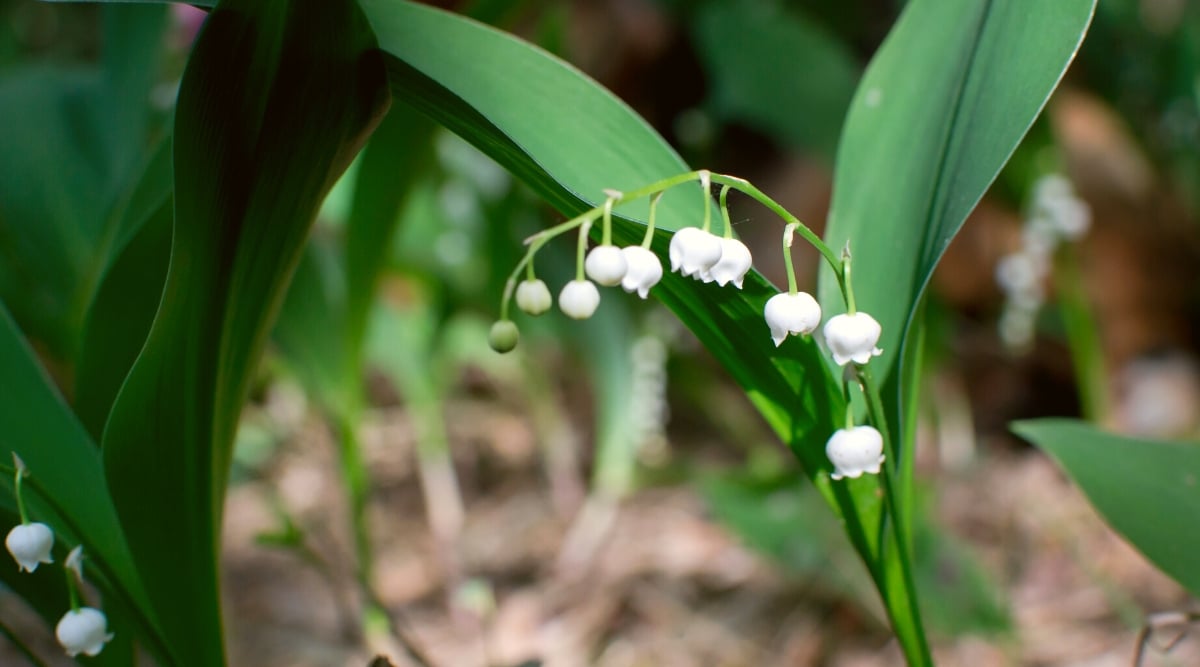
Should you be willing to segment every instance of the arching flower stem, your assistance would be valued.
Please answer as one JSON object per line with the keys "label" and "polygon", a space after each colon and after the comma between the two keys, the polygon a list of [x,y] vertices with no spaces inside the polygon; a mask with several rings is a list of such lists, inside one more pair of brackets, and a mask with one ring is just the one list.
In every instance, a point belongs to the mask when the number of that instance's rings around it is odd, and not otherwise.
{"label": "arching flower stem", "polygon": [[729,239],[733,239],[732,225],[727,204],[727,197],[731,186],[725,184],[721,189],[719,197],[719,201],[724,227],[724,238]]}
{"label": "arching flower stem", "polygon": [[645,234],[642,242],[641,247],[648,249],[650,248],[653,238],[656,225],[656,212],[657,206],[665,191],[659,191],[651,196],[649,202],[649,216]]}
{"label": "arching flower stem", "polygon": [[[532,260],[533,256],[544,244],[562,234],[598,220],[604,216],[607,207],[610,217],[612,209],[626,203],[651,196],[651,219],[642,246],[648,248],[653,236],[656,207],[658,200],[666,190],[691,182],[700,181],[704,207],[704,231],[711,229],[711,211],[709,187],[714,183],[722,185],[751,197],[777,215],[797,233],[818,251],[834,271],[844,296],[848,298],[842,261],[812,230],[778,203],[745,179],[703,170],[694,170],[669,177],[627,192],[605,191],[609,195],[603,204],[594,207],[575,217],[539,232],[526,239],[528,250],[514,268],[505,286],[501,307],[501,319],[507,319],[508,306],[519,278]],[[726,234],[731,233],[726,221]]]}
{"label": "arching flower stem", "polygon": [[20,521],[22,525],[29,525],[29,521],[26,507],[24,503],[22,491],[22,479],[28,473],[20,459],[15,453],[13,453],[14,463],[14,492]]}
{"label": "arching flower stem", "polygon": [[786,224],[783,234],[783,252],[788,284],[788,293],[795,296],[798,292],[798,285],[793,266],[793,262],[791,254],[791,248],[793,243],[795,230],[800,226],[799,223],[794,222]]}

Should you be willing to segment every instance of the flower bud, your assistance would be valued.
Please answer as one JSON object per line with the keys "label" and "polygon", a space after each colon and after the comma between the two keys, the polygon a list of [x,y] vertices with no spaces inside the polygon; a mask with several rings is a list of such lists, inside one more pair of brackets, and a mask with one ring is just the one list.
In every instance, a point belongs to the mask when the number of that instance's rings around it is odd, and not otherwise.
{"label": "flower bud", "polygon": [[492,349],[499,353],[507,353],[515,348],[519,339],[519,331],[516,325],[510,320],[499,320],[493,324],[490,330],[488,340]]}
{"label": "flower bud", "polygon": [[774,342],[777,348],[789,334],[805,335],[810,334],[819,326],[821,318],[821,309],[816,300],[809,293],[799,292],[795,294],[785,293],[777,294],[767,301],[764,310],[764,316]]}
{"label": "flower bud", "polygon": [[640,246],[629,246],[622,249],[627,265],[627,272],[621,282],[622,288],[629,293],[636,291],[641,298],[647,298],[649,289],[659,282],[663,275],[663,268],[658,256],[651,251]]}
{"label": "flower bud", "polygon": [[54,538],[52,530],[46,525],[42,523],[29,523],[16,526],[7,534],[5,543],[8,550],[18,564],[20,571],[32,572],[36,570],[39,563],[53,563],[51,552],[53,546]]}
{"label": "flower bud", "polygon": [[590,318],[599,305],[600,297],[598,290],[592,282],[587,280],[574,280],[567,283],[561,291],[558,298],[559,308],[569,317],[580,320]]}
{"label": "flower bud", "polygon": [[515,299],[518,307],[525,313],[536,316],[549,310],[553,302],[551,294],[545,283],[539,279],[528,279],[521,282],[516,288]]}
{"label": "flower bud", "polygon": [[68,611],[57,624],[55,633],[58,640],[70,658],[82,653],[91,656],[97,656],[101,651],[105,644],[115,636],[107,631],[107,621],[103,612],[87,606],[76,610]]}
{"label": "flower bud", "polygon": [[669,249],[669,255],[672,271],[680,271],[682,275],[702,279],[705,273],[720,260],[722,249],[720,238],[697,227],[686,227],[677,231],[672,238]]}
{"label": "flower bud", "polygon": [[824,327],[824,337],[836,363],[842,367],[852,360],[857,364],[866,364],[871,357],[880,355],[883,351],[875,346],[881,336],[881,326],[874,318],[863,312],[857,312],[853,314],[843,314],[831,318]]}
{"label": "flower bud", "polygon": [[830,475],[835,481],[845,477],[858,478],[864,473],[877,474],[884,459],[882,434],[873,427],[864,425],[836,431],[827,441],[826,450],[827,456],[836,469]]}
{"label": "flower bud", "polygon": [[588,277],[603,286],[612,286],[620,284],[627,271],[626,258],[620,249],[611,245],[604,245],[593,248],[588,254],[585,261],[585,270]]}
{"label": "flower bud", "polygon": [[744,277],[751,267],[752,261],[751,253],[745,244],[736,239],[728,238],[721,238],[721,254],[719,260],[706,273],[722,287],[732,281],[737,288],[741,290]]}

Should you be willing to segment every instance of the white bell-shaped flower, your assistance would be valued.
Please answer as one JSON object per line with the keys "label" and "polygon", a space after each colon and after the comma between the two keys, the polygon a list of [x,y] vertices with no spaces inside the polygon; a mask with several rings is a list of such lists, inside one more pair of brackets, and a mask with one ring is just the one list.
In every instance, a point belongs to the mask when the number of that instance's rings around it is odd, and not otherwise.
{"label": "white bell-shaped flower", "polygon": [[541,279],[526,279],[516,286],[515,299],[518,307],[525,313],[536,316],[548,311],[551,307],[553,302],[552,296],[546,284]]}
{"label": "white bell-shaped flower", "polygon": [[767,301],[764,310],[764,316],[774,342],[777,348],[789,334],[803,335],[810,334],[819,326],[821,318],[821,310],[817,301],[809,293],[799,292],[795,294],[783,293],[777,294]]}
{"label": "white bell-shaped flower", "polygon": [[98,655],[106,643],[115,636],[107,631],[107,621],[103,612],[88,606],[76,610],[68,611],[57,624],[55,633],[58,640],[65,650],[68,656],[73,657],[81,653],[91,656]]}
{"label": "white bell-shaped flower", "polygon": [[629,246],[621,249],[626,261],[627,271],[621,282],[622,288],[629,293],[637,292],[642,299],[647,299],[649,289],[659,282],[663,275],[662,265],[657,255],[648,249],[640,246]]}
{"label": "white bell-shaped flower", "polygon": [[672,271],[678,271],[683,275],[702,279],[708,270],[720,260],[722,249],[721,238],[698,227],[684,227],[673,234],[669,249],[669,256]]}
{"label": "white bell-shaped flower", "polygon": [[737,239],[727,238],[721,238],[721,254],[719,260],[708,270],[707,275],[719,285],[723,286],[731,282],[741,290],[744,277],[751,267],[752,263],[751,253],[746,245]]}
{"label": "white bell-shaped flower", "polygon": [[823,331],[826,342],[835,361],[841,367],[852,361],[858,364],[865,364],[874,356],[878,356],[883,353],[876,345],[881,335],[881,325],[871,316],[863,312],[857,312],[853,314],[844,314],[833,317],[826,324]]}
{"label": "white bell-shaped flower", "polygon": [[600,297],[598,289],[590,280],[574,280],[567,283],[560,292],[558,300],[559,307],[565,315],[574,319],[586,319],[592,316],[599,305]]}
{"label": "white bell-shaped flower", "polygon": [[627,271],[627,265],[625,256],[621,250],[615,246],[609,245],[603,245],[593,248],[588,254],[585,261],[585,271],[587,276],[597,283],[604,286],[614,286],[620,284]]}
{"label": "white bell-shaped flower", "polygon": [[826,451],[827,456],[836,469],[830,475],[835,481],[844,478],[859,478],[863,473],[878,474],[884,460],[882,435],[873,427],[864,425],[846,429],[840,429],[827,440]]}
{"label": "white bell-shaped flower", "polygon": [[21,571],[32,572],[36,570],[39,563],[53,563],[51,552],[54,541],[54,534],[46,524],[33,522],[16,526],[8,533],[5,541],[6,547],[17,563]]}

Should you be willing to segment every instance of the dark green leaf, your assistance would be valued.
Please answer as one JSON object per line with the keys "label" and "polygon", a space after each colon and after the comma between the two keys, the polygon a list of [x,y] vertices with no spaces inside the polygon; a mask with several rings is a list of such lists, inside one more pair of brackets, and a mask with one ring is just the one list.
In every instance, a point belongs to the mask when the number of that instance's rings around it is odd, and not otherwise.
{"label": "dark green leaf", "polygon": [[384,76],[369,30],[350,1],[304,2],[249,0],[213,11],[198,38],[181,85],[174,129],[175,224],[171,261],[161,305],[144,348],[120,392],[106,428],[103,445],[106,473],[137,565],[170,643],[190,664],[215,665],[224,661],[217,576],[217,533],[234,432],[250,378],[319,203],[362,144],[386,103]]}

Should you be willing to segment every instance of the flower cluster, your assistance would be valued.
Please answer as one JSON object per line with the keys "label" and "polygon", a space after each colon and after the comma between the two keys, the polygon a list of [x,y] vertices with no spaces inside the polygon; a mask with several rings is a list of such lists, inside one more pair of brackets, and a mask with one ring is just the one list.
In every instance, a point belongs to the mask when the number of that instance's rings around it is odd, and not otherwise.
{"label": "flower cluster", "polygon": [[[69,657],[75,657],[81,653],[95,657],[114,636],[107,629],[107,620],[103,612],[97,609],[80,605],[78,586],[83,579],[82,570],[83,555],[81,546],[76,546],[68,555],[64,565],[68,575],[68,589],[70,596],[71,608],[56,625],[55,635]],[[23,462],[14,451],[15,476],[14,489],[21,523],[10,530],[4,543],[17,564],[19,571],[33,573],[40,564],[53,564],[52,552],[54,541],[54,534],[51,528],[43,523],[29,521],[21,491],[21,480],[29,474]]]}
{"label": "flower cluster", "polygon": [[1063,242],[1079,241],[1091,226],[1091,214],[1087,204],[1076,195],[1069,180],[1059,174],[1049,174],[1039,179],[1034,186],[1030,214],[1025,223],[1022,235],[1022,246],[1018,251],[1001,258],[996,267],[996,281],[1006,295],[1006,303],[999,322],[999,333],[1005,344],[1012,349],[1025,349],[1032,343],[1036,316],[1045,298],[1044,284],[1050,273],[1055,252]]}
{"label": "flower cluster", "polygon": [[[548,312],[553,302],[549,287],[533,274],[533,256],[551,237],[578,228],[576,278],[565,285],[558,294],[559,309],[570,318],[585,319],[593,315],[601,301],[598,286],[618,286],[644,299],[663,276],[663,265],[651,249],[657,201],[667,188],[698,179],[703,195],[704,224],[680,229],[673,234],[668,247],[670,270],[699,281],[740,288],[753,263],[751,253],[745,244],[733,237],[726,200],[732,187],[773,205],[775,211],[783,210],[746,181],[701,170],[662,181],[628,195],[608,189],[604,205],[530,238],[530,249],[510,277],[501,306],[501,318],[493,326],[488,340],[494,349],[503,353],[513,349],[519,340],[518,328],[507,316],[508,299],[513,295],[519,309],[532,316]],[[789,335],[810,336],[822,323],[822,309],[814,297],[797,289],[790,248],[797,229],[834,267],[847,302],[847,312],[830,318],[823,328],[824,342],[836,365],[845,366],[852,362],[858,369],[883,352],[877,346],[882,331],[880,323],[868,314],[856,310],[850,283],[850,259],[848,249],[839,260],[813,232],[785,211],[780,214],[788,221],[782,238],[790,289],[767,300],[763,313],[771,338],[778,348]],[[865,473],[878,474],[883,460],[883,436],[871,426],[857,426],[848,418],[846,427],[830,437],[825,452],[834,466],[833,479],[856,478]],[[644,196],[650,196],[650,216],[642,245],[619,248],[611,243],[611,217],[613,206]],[[723,218],[723,236],[711,232],[711,182],[722,183],[718,205]],[[587,236],[594,221],[600,218],[603,226],[601,243],[587,252]],[[515,279],[523,268],[527,275],[518,285]]]}

